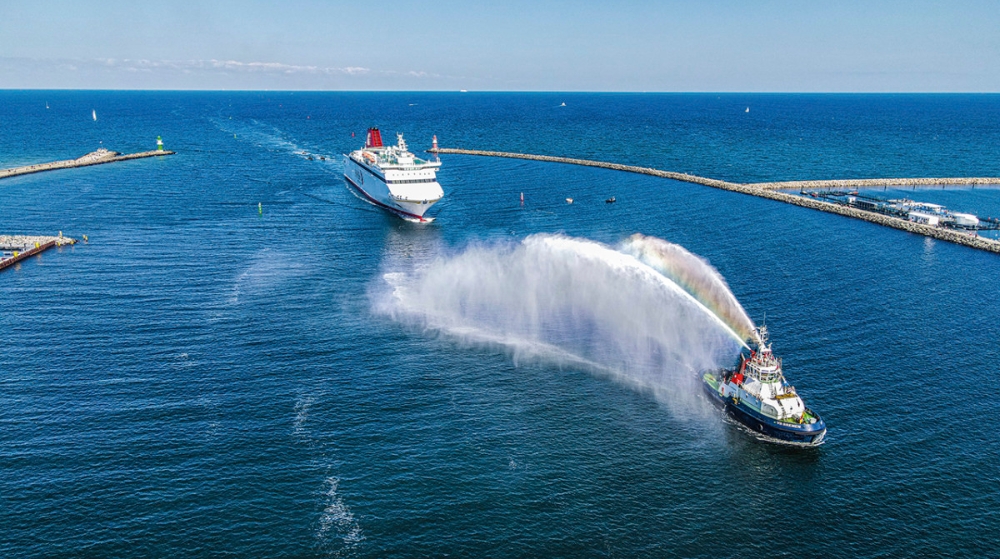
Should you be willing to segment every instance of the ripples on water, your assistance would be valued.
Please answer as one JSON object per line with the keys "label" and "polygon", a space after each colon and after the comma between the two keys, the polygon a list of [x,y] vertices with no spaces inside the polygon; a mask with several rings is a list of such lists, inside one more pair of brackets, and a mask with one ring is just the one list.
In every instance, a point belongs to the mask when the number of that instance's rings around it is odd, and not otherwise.
{"label": "ripples on water", "polygon": [[[738,181],[843,177],[1000,175],[1000,100],[995,96],[909,96],[178,93],[6,92],[0,105],[0,167],[81,155],[101,145],[124,152],[149,149],[160,134],[177,156],[20,177],[0,182],[1,232],[88,235],[91,243],[47,252],[0,276],[0,556],[198,556],[636,556],[663,557],[981,555],[999,509],[991,401],[982,392],[997,362],[997,256],[770,201],[647,177],[537,162],[447,156],[440,176],[447,194],[432,225],[418,228],[385,215],[354,197],[341,179],[338,155],[356,147],[366,125],[405,132],[412,147],[428,145],[432,133],[445,145],[616,160]],[[415,273],[482,247],[515,246],[538,234],[590,240],[613,248],[636,232],[672,241],[711,261],[755,322],[766,318],[790,380],[830,425],[829,441],[808,452],[760,443],[724,422],[694,394],[682,414],[663,393],[698,390],[667,374],[632,383],[585,340],[609,327],[594,310],[607,301],[632,301],[620,281],[578,272],[589,287],[564,318],[573,328],[537,338],[604,367],[558,358],[523,359],[500,344],[475,344],[371,309],[389,272]],[[1000,215],[1000,189],[918,191],[924,200],[986,215]],[[437,309],[431,292],[423,308]]]}

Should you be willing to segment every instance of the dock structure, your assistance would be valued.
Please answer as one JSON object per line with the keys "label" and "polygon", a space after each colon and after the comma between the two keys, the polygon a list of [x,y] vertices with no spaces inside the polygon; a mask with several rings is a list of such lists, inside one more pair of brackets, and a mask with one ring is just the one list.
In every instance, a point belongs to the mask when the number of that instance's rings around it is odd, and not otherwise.
{"label": "dock structure", "polygon": [[37,164],[5,169],[0,170],[0,179],[16,176],[41,172],[60,169],[90,166],[142,158],[172,155],[176,152],[165,150],[157,150],[128,154],[123,154],[102,148],[76,159]]}
{"label": "dock structure", "polygon": [[76,244],[77,240],[63,236],[60,232],[60,236],[0,235],[0,270],[4,269],[53,247]]}
{"label": "dock structure", "polygon": [[935,185],[1000,185],[1000,178],[955,178],[941,179],[927,178],[905,179],[864,179],[821,181],[804,181],[757,183],[737,183],[658,169],[591,160],[518,153],[447,148],[439,148],[432,153],[470,155],[511,158],[589,166],[661,177],[783,202],[799,206],[850,217],[893,228],[995,253],[1000,254],[1000,241],[976,236],[965,232],[913,222],[899,218],[789,193],[781,190],[803,190],[807,188],[855,188],[888,186]]}

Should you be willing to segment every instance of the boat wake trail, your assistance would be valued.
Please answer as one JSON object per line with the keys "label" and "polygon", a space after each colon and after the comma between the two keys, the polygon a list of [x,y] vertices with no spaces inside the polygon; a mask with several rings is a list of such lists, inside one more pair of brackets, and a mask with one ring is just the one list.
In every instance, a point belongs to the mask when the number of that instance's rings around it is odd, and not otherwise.
{"label": "boat wake trail", "polygon": [[[439,256],[409,270],[386,270],[380,288],[372,291],[374,310],[408,325],[440,333],[469,344],[507,348],[514,360],[529,359],[610,374],[623,381],[651,390],[667,403],[690,404],[696,391],[698,371],[730,364],[742,344],[742,336],[690,290],[635,255],[635,237],[616,249],[597,242],[564,236],[539,234],[515,244],[477,245],[451,256]],[[698,271],[709,275],[705,283],[726,287],[725,283],[707,263]],[[658,239],[643,237],[644,242],[675,246]]]}
{"label": "boat wake trail", "polygon": [[255,119],[235,121],[217,118],[208,119],[220,130],[227,134],[235,134],[238,139],[249,142],[256,147],[264,149],[274,153],[292,155],[305,158],[310,157],[317,159],[322,157],[332,161],[336,158],[324,153],[318,153],[318,148],[302,144],[295,138],[278,128]]}

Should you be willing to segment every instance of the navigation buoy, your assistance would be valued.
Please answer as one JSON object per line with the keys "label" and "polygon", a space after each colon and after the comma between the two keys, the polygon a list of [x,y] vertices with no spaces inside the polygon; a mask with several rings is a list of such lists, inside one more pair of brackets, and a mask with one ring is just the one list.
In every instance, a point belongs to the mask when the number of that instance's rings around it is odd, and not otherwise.
{"label": "navigation buoy", "polygon": [[159,135],[157,138],[157,151],[164,151],[164,149],[162,139]]}
{"label": "navigation buoy", "polygon": [[262,215],[262,203],[259,202],[258,205],[258,209],[259,215]]}
{"label": "navigation buoy", "polygon": [[520,194],[520,202],[522,206],[524,203],[524,195],[522,191]]}

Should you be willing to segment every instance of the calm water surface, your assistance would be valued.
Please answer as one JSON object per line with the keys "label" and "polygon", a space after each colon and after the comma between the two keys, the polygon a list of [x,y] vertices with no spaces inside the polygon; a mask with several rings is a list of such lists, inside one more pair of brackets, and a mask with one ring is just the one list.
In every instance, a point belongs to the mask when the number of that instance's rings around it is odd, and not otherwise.
{"label": "calm water surface", "polygon": [[[1000,521],[1000,452],[991,387],[1000,357],[1000,257],[808,209],[660,179],[538,162],[447,156],[439,176],[446,193],[433,224],[420,227],[399,221],[362,202],[346,188],[338,155],[359,147],[366,126],[405,132],[412,148],[426,148],[435,133],[442,145],[611,160],[740,181],[898,176],[1000,176],[1000,95],[726,95],[28,92],[0,92],[0,167],[75,157],[101,146],[125,152],[151,149],[158,134],[176,156],[18,177],[0,182],[0,233],[88,235],[91,242],[48,252],[0,274],[0,556],[162,556],[378,557],[395,556],[800,557],[991,556]],[[639,383],[605,374],[397,321],[374,308],[385,273],[478,246],[510,246],[535,233],[561,234],[614,245],[637,231],[678,243],[714,264],[752,317],[766,320],[790,380],[829,425],[828,442],[814,450],[792,449],[760,443],[722,421],[687,385]],[[1000,215],[1000,189],[903,191],[902,195],[984,215]]]}

